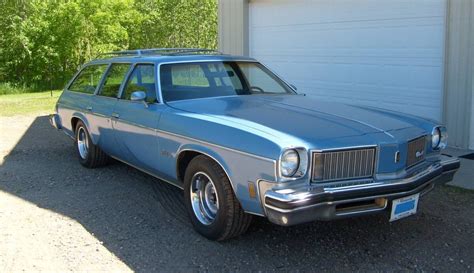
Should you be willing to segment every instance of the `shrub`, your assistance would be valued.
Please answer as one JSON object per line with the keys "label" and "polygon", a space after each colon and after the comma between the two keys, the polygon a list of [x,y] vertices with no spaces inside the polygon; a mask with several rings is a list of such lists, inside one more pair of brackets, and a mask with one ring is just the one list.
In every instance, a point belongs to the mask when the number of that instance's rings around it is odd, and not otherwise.
{"label": "shrub", "polygon": [[0,95],[15,94],[25,93],[34,92],[34,90],[28,89],[23,87],[15,86],[9,83],[0,83]]}

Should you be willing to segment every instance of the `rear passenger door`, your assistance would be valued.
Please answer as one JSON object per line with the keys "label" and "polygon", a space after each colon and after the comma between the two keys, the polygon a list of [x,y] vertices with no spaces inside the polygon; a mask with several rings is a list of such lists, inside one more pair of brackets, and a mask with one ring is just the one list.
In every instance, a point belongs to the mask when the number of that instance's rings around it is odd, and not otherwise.
{"label": "rear passenger door", "polygon": [[[159,144],[157,136],[157,128],[160,116],[165,106],[158,103],[157,94],[156,69],[154,64],[139,64],[135,65],[130,73],[122,91],[121,97],[115,106],[113,114],[113,124],[115,137],[120,148],[121,159],[135,166],[148,171],[156,173],[158,169]],[[136,91],[142,91],[146,93],[146,103],[142,101],[131,101],[131,94]]]}
{"label": "rear passenger door", "polygon": [[112,114],[115,106],[118,100],[118,94],[127,73],[130,67],[130,63],[112,63],[109,67],[99,88],[95,97],[91,102],[88,108],[92,115],[92,117],[90,121],[91,131],[98,133],[98,146],[108,154],[116,157],[119,153],[113,132],[112,121]]}

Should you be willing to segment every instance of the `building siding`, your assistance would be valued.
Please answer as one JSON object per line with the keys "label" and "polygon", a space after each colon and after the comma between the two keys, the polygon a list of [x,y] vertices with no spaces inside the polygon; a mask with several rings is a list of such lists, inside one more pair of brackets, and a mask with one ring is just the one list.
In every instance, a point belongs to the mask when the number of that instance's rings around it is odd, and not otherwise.
{"label": "building siding", "polygon": [[450,133],[450,137],[449,142],[450,146],[462,148],[473,148],[474,137],[473,94],[474,53],[473,49],[474,45],[474,5],[472,0],[448,0],[448,13],[446,43],[445,78],[444,107],[444,121],[447,126]]}
{"label": "building siding", "polygon": [[[450,133],[450,146],[474,149],[474,102],[473,98],[474,86],[474,0],[448,0],[447,15],[446,42],[443,105],[443,121],[447,126]],[[248,0],[219,0],[219,48],[222,52],[237,55],[249,55],[249,15]]]}
{"label": "building siding", "polygon": [[248,56],[248,44],[249,46],[248,37],[248,0],[219,0],[218,11],[218,42],[219,50],[228,54]]}

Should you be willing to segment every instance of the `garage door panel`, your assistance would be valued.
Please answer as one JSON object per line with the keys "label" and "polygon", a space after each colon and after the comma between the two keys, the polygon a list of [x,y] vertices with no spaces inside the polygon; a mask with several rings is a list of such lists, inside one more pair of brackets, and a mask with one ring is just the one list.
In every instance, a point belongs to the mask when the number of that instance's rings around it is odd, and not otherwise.
{"label": "garage door panel", "polygon": [[[417,1],[384,1],[382,6],[379,1],[359,0],[356,5],[352,0],[310,1],[291,1],[287,0],[269,1],[256,0],[250,2],[250,54],[266,64],[290,82],[296,84],[300,92],[326,99],[370,105],[375,104],[380,107],[393,108],[398,104],[397,109],[409,113],[421,115],[440,120],[441,114],[443,79],[444,30],[445,2],[441,0]],[[286,16],[275,16],[283,13]]]}
{"label": "garage door panel", "polygon": [[[253,30],[252,40],[255,44],[268,42],[267,37],[273,37],[272,41],[277,41],[284,44],[301,41],[302,43],[296,45],[300,46],[309,45],[319,47],[331,46],[342,47],[347,47],[349,42],[351,47],[373,47],[378,48],[382,46],[389,48],[420,47],[432,47],[432,40],[443,41],[445,35],[438,30],[443,29],[444,25],[440,22],[439,18],[435,19],[430,18],[423,20],[407,20],[412,22],[405,21],[401,24],[396,20],[381,24],[377,22],[349,23],[345,23],[341,25],[337,23],[322,28],[316,25],[299,25],[283,27],[282,26],[267,28],[257,28]],[[376,35],[379,39],[373,40]]]}
{"label": "garage door panel", "polygon": [[[437,0],[394,0],[390,1],[370,0],[317,0],[319,1],[309,0],[305,1],[299,0],[253,0],[250,2],[251,6],[252,25],[257,27],[280,26],[323,23],[343,22],[352,21],[381,21],[393,19],[433,17],[440,16],[444,16],[444,10],[445,2]],[[267,20],[268,14],[274,15],[286,15],[284,16],[278,16],[278,20]]]}
{"label": "garage door panel", "polygon": [[405,88],[415,91],[414,94],[421,92],[430,92],[429,96],[438,95],[440,89],[442,88],[441,81],[432,79],[433,74],[442,74],[443,70],[439,67],[421,66],[399,66],[383,65],[385,66],[362,64],[332,64],[313,62],[315,63],[291,62],[277,62],[272,63],[271,67],[279,74],[285,73],[285,78],[292,79],[292,82],[296,81],[309,83],[318,81],[327,83],[336,86],[341,83],[362,84],[370,84],[381,87]]}
{"label": "garage door panel", "polygon": [[[375,57],[385,57],[389,56],[437,58],[438,60],[443,49],[442,45],[444,38],[443,26],[439,25],[437,26],[410,26],[385,29],[364,29],[342,30],[308,31],[274,31],[256,30],[252,33],[251,42],[252,40],[251,49],[252,54],[273,54],[290,53],[294,50],[302,52],[312,51],[317,54],[329,54],[337,56],[337,52],[346,55],[365,55]],[[292,51],[287,51],[292,47]]]}

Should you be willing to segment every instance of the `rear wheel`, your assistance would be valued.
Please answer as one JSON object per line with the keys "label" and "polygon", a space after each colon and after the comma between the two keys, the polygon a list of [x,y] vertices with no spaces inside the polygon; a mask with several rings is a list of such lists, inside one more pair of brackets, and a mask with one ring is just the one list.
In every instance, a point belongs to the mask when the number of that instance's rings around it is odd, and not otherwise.
{"label": "rear wheel", "polygon": [[248,228],[252,220],[252,216],[244,212],[235,196],[229,180],[227,176],[220,166],[216,162],[209,158],[201,155],[193,159],[189,164],[185,172],[184,185],[184,197],[188,214],[194,227],[200,234],[209,239],[221,241],[237,236],[245,232]]}
{"label": "rear wheel", "polygon": [[75,134],[76,146],[79,158],[80,164],[88,168],[94,168],[106,165],[108,162],[109,158],[98,146],[94,145],[90,137],[90,135],[86,127],[82,121],[78,121],[75,130]]}

